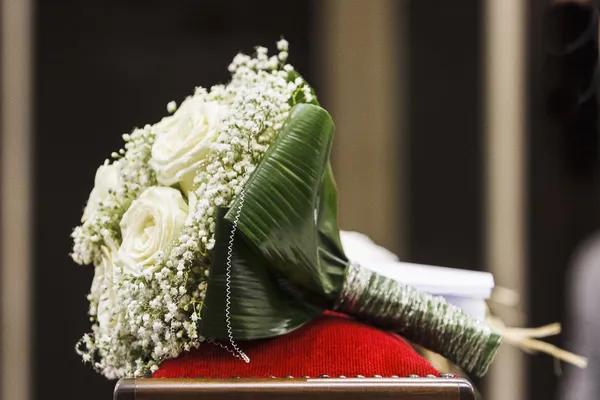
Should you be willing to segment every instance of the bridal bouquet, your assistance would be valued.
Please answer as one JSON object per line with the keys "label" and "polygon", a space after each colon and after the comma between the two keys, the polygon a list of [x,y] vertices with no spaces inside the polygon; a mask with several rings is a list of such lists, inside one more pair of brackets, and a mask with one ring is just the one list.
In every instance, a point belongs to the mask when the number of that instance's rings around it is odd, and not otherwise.
{"label": "bridal bouquet", "polygon": [[124,135],[124,148],[116,152],[97,171],[94,185],[79,226],[74,229],[72,258],[79,264],[94,264],[95,274],[88,297],[92,328],[77,345],[78,352],[101,373],[110,378],[147,375],[157,370],[161,361],[198,347],[205,341],[215,342],[246,362],[250,361],[237,341],[272,337],[290,332],[330,309],[342,312],[383,329],[392,330],[448,358],[475,375],[484,375],[502,339],[484,323],[444,301],[349,261],[341,244],[337,218],[337,191],[329,159],[334,130],[332,117],[319,106],[313,89],[287,62],[289,44],[283,39],[277,43],[278,54],[270,57],[264,47],[257,47],[254,57],[238,54],[229,66],[231,82],[206,89],[199,87],[179,105],[168,103],[169,116]]}

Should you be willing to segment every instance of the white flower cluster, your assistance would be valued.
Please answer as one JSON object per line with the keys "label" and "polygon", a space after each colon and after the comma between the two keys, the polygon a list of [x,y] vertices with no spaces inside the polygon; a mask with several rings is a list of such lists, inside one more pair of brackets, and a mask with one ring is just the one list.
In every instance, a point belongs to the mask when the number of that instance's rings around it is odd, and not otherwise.
{"label": "white flower cluster", "polygon": [[238,54],[229,67],[232,77],[230,84],[213,86],[209,91],[199,88],[178,107],[173,101],[168,104],[168,111],[174,114],[125,136],[125,149],[113,154],[115,161],[100,168],[81,225],[74,230],[73,260],[82,264],[94,263],[96,272],[90,295],[90,314],[94,322],[91,333],[84,336],[77,348],[84,359],[109,378],[146,375],[155,371],[162,360],[178,356],[182,352],[198,347],[204,338],[200,336],[201,310],[206,290],[214,239],[217,209],[231,205],[286,121],[292,104],[315,101],[313,91],[287,62],[289,44],[283,39],[277,43],[279,54],[269,57],[266,48],[257,47],[255,57]]}
{"label": "white flower cluster", "polygon": [[125,148],[113,153],[112,157],[118,160],[111,164],[108,159],[98,170],[96,177],[95,186],[90,195],[82,219],[82,225],[75,228],[71,236],[74,242],[73,251],[71,255],[75,262],[82,264],[98,263],[101,255],[101,247],[105,240],[120,240],[119,224],[122,216],[131,203],[145,189],[156,184],[156,180],[154,172],[148,165],[155,136],[150,125],[146,125],[143,129],[136,129],[130,134],[124,134]]}

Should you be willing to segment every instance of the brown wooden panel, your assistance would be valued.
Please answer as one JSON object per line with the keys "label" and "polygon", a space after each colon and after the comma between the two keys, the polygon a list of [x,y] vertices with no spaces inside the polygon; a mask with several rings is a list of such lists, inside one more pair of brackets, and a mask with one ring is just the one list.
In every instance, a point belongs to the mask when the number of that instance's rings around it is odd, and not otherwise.
{"label": "brown wooden panel", "polygon": [[476,398],[471,383],[463,379],[449,378],[321,378],[295,379],[288,379],[164,379],[125,379],[120,381],[115,388],[114,400],[189,400],[193,399],[214,400],[240,399],[245,400],[302,400],[325,399],[329,400],[381,400],[385,399],[408,400],[471,400]]}

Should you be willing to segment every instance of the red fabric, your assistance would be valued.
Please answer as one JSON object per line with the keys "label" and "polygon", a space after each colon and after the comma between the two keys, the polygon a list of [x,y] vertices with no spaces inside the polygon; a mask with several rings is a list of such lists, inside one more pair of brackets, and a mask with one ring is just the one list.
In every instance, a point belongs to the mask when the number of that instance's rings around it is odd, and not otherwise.
{"label": "red fabric", "polygon": [[251,359],[249,365],[215,344],[205,343],[200,349],[183,355],[175,359],[164,361],[152,377],[159,378],[228,378],[233,376],[262,378],[271,376],[282,377],[289,376],[300,377],[304,376],[317,377],[321,375],[338,376],[369,376],[380,375],[384,377],[396,376],[438,374],[431,364],[417,354],[411,346],[399,336],[378,330],[374,328],[343,317],[332,315],[325,315],[286,335],[266,340],[243,342],[236,343]]}

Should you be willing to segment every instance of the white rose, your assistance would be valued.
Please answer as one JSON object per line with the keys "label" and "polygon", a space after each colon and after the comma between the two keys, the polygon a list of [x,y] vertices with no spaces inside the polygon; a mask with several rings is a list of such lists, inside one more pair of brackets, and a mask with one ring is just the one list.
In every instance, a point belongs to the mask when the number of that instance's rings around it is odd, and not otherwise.
{"label": "white rose", "polygon": [[186,193],[193,189],[193,179],[219,133],[221,122],[228,108],[216,102],[206,102],[198,96],[193,96],[186,99],[172,116],[166,117],[154,126],[157,136],[153,146],[149,164],[156,174],[157,180],[161,185],[170,186],[179,182]]}
{"label": "white rose", "polygon": [[112,164],[106,163],[98,167],[95,177],[95,184],[89,196],[81,221],[82,223],[95,216],[98,208],[98,202],[106,199],[109,194],[109,190],[116,190],[120,182],[120,163],[116,162]]}
{"label": "white rose", "polygon": [[142,193],[140,197],[132,203],[130,207],[125,213],[120,224],[123,241],[118,251],[119,260],[123,267],[123,271],[138,277],[146,272],[155,272],[157,267],[157,259],[160,253],[168,257],[168,252],[178,237],[185,224],[188,213],[188,206],[180,192],[176,189],[165,187],[151,187]]}
{"label": "white rose", "polygon": [[95,274],[93,279],[90,293],[92,297],[97,303],[96,316],[100,330],[104,332],[115,326],[118,319],[114,314],[113,310],[117,303],[117,297],[113,286],[115,278],[115,262],[117,247],[111,239],[106,239],[105,245],[101,246],[101,255],[100,260],[95,266]]}

